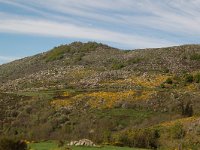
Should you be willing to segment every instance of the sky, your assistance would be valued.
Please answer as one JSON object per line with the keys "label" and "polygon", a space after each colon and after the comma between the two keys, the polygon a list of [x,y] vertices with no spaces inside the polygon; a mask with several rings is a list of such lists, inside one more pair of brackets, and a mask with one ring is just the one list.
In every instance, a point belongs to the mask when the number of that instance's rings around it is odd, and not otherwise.
{"label": "sky", "polygon": [[200,44],[200,0],[0,0],[0,64],[9,62],[13,60],[43,52],[62,44],[67,44],[75,41],[79,41],[83,42],[92,41],[100,42],[121,49],[131,49],[146,48],[165,47],[186,44]]}

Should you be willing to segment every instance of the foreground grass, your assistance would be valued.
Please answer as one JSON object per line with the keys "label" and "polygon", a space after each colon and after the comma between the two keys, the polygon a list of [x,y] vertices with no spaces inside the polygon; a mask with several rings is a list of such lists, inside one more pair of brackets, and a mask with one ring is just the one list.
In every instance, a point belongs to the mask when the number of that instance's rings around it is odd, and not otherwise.
{"label": "foreground grass", "polygon": [[[33,143],[29,144],[30,149],[33,150],[66,150],[63,148],[58,148],[57,144],[54,142],[43,142],[39,143]],[[110,146],[94,147],[78,147],[72,146],[74,147],[69,147],[73,150],[145,150],[143,149],[132,148],[124,147],[118,147]]]}

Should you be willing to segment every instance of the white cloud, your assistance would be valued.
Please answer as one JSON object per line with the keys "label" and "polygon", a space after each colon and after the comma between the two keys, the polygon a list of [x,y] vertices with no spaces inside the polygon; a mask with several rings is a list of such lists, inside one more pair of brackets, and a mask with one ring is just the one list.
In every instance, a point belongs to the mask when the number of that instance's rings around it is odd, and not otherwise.
{"label": "white cloud", "polygon": [[167,45],[171,45],[175,44],[170,42],[159,39],[150,38],[137,35],[131,35],[118,32],[115,32],[104,29],[85,27],[81,27],[73,24],[65,23],[61,23],[53,22],[45,20],[33,20],[25,18],[21,18],[20,20],[10,19],[4,19],[4,21],[0,22],[0,32],[20,33],[27,34],[32,34],[48,36],[62,37],[71,38],[75,38],[91,40],[104,41],[117,43],[129,45],[129,46],[144,47],[147,45],[150,47],[158,47]]}
{"label": "white cloud", "polygon": [[[6,15],[4,14],[0,14],[0,32],[5,32],[29,34],[35,34],[45,36],[65,37],[70,38],[76,38],[89,40],[93,40],[118,43],[119,44],[128,45],[127,47],[141,48],[146,47],[155,47],[168,46],[183,43],[177,43],[172,41],[169,36],[165,36],[165,35],[158,37],[151,31],[148,29],[154,29],[154,32],[161,32],[169,34],[177,35],[177,37],[188,37],[186,36],[200,37],[200,30],[199,26],[200,22],[200,0],[139,0],[83,0],[50,0],[46,1],[36,0],[0,0],[0,3],[4,3],[15,6],[37,15],[38,16],[31,17],[25,14],[25,15],[16,16],[17,14]],[[148,33],[139,34],[141,32],[136,30],[137,28],[141,30],[145,29]]]}

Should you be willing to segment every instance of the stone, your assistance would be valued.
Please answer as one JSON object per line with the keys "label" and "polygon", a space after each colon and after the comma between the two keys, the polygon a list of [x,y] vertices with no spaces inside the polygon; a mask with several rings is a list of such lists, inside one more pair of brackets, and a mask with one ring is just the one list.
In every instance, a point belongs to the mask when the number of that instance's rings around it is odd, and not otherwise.
{"label": "stone", "polygon": [[95,145],[91,140],[87,139],[82,139],[78,141],[72,141],[67,145],[72,146],[95,146]]}

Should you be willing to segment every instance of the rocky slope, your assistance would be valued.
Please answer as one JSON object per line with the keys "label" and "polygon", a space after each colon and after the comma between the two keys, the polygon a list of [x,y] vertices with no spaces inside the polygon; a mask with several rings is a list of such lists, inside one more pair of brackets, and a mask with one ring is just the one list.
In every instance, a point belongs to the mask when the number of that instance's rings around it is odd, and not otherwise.
{"label": "rocky slope", "polygon": [[63,45],[55,48],[50,51],[30,57],[29,57],[6,64],[0,66],[0,78],[1,90],[29,90],[38,89],[61,88],[68,86],[91,86],[98,85],[101,81],[109,79],[126,78],[135,75],[154,73],[162,74],[163,73],[170,73],[177,74],[187,72],[193,72],[200,69],[200,45],[188,45],[176,47],[154,49],[134,50],[132,51],[120,50],[101,44],[89,42],[84,44],[82,43],[76,42],[69,45]]}
{"label": "rocky slope", "polygon": [[[149,148],[176,148],[180,143],[182,138],[186,147],[194,148],[199,146],[199,136],[200,92],[200,45],[187,45],[164,48],[133,50],[121,50],[97,43],[93,42],[85,43],[75,42],[71,44],[58,46],[47,52],[19,60],[6,64],[0,66],[0,104],[1,108],[0,125],[0,131],[2,135],[15,136],[33,140],[56,139],[78,140],[86,138],[90,139],[96,143],[102,143]],[[141,139],[148,142],[140,143]]]}

